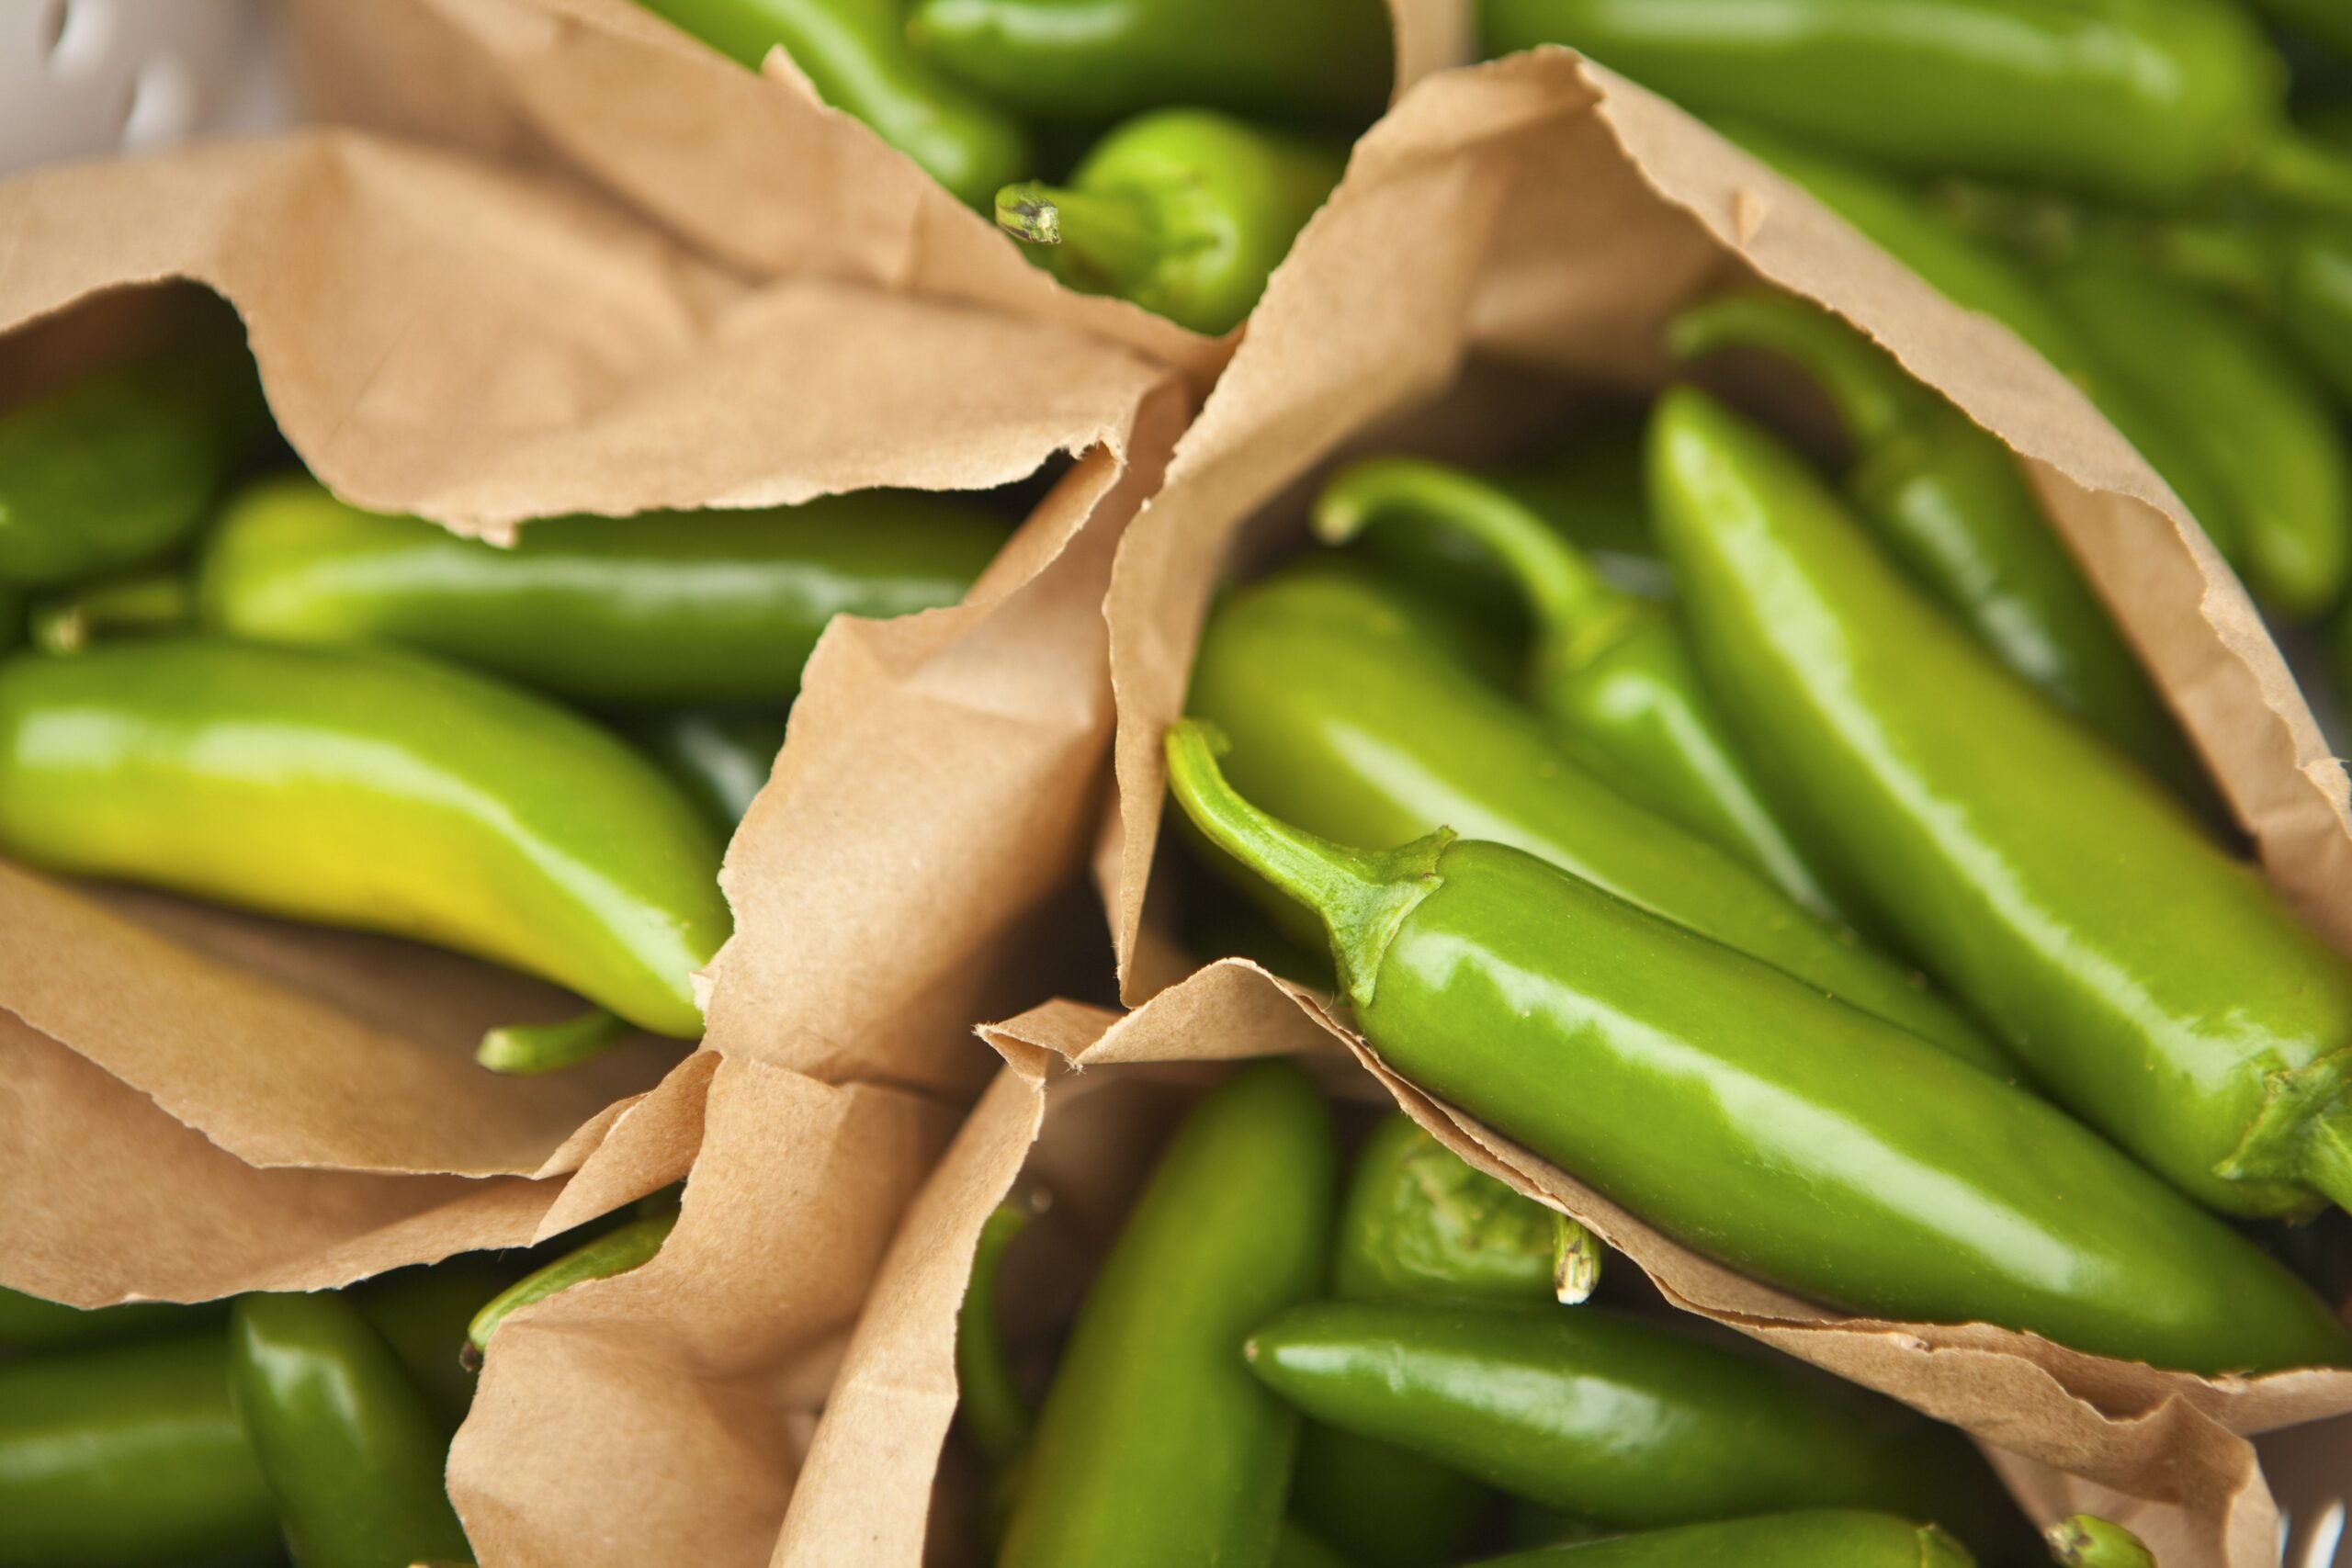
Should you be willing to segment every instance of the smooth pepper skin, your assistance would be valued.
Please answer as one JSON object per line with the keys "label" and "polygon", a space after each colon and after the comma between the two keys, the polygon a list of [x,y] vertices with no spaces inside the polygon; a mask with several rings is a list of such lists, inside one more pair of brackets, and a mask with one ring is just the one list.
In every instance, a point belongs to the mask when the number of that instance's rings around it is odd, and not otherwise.
{"label": "smooth pepper skin", "polygon": [[559,983],[649,1031],[685,1038],[702,1030],[691,979],[729,934],[730,916],[717,882],[722,851],[716,836],[673,784],[626,744],[563,708],[467,671],[402,653],[268,647],[204,639],[164,639],[98,648],[66,660],[19,655],[0,663],[0,849],[53,871],[139,882],[285,917],[411,937],[502,963]]}
{"label": "smooth pepper skin", "polygon": [[[1521,1303],[1555,1302],[1559,1294],[1559,1214],[1470,1166],[1402,1112],[1391,1112],[1378,1122],[1360,1149],[1342,1202],[1334,1253],[1333,1290],[1350,1301],[1458,1299]],[[1577,1299],[1591,1292],[1587,1280]],[[1598,1247],[1586,1234],[1584,1246]]]}
{"label": "smooth pepper skin", "polygon": [[641,5],[752,70],[758,71],[770,50],[781,45],[827,103],[863,121],[967,205],[985,209],[994,190],[1026,167],[1035,154],[1026,130],[1011,113],[943,73],[909,47],[898,0],[639,0]]}
{"label": "smooth pepper skin", "polygon": [[1295,1065],[1276,1060],[1244,1066],[1210,1092],[1178,1128],[1089,1290],[1043,1409],[998,1562],[1001,1568],[1195,1568],[1201,1563],[1265,1562],[1275,1546],[1296,1431],[1296,1416],[1250,1376],[1239,1347],[1257,1322],[1317,1291],[1324,1276],[1337,1178],[1338,1148],[1321,1095]]}
{"label": "smooth pepper skin", "polygon": [[956,1359],[958,1422],[986,1462],[998,1468],[1012,1464],[1026,1448],[1035,1427],[1035,1412],[1023,1392],[1002,1334],[998,1303],[1002,1260],[1011,1245],[1040,1210],[1040,1194],[1023,1191],[1006,1197],[983,1222],[957,1320]]}
{"label": "smooth pepper skin", "polygon": [[2352,1202],[2352,1113],[2337,1106],[2352,1055],[2352,965],[2297,921],[2254,871],[2226,856],[2154,782],[2016,682],[1895,572],[1799,457],[1700,392],[1680,389],[1660,401],[1651,450],[1659,528],[1685,592],[1703,667],[1768,761],[1774,782],[1926,962],[1998,1028],[2046,1089],[2194,1197],[2223,1212],[2250,1216],[2309,1214],[2326,1197]]}
{"label": "smooth pepper skin", "polygon": [[1250,1371],[1308,1417],[1406,1447],[1519,1495],[1606,1527],[1638,1529],[1736,1517],[1775,1508],[1865,1506],[1932,1519],[1962,1535],[2017,1517],[1991,1470],[1962,1436],[1884,1398],[1771,1353],[1699,1339],[1658,1322],[1588,1307],[1574,1311],[1478,1303],[1317,1301],[1269,1319],[1248,1341]]}
{"label": "smooth pepper skin", "polygon": [[1975,1558],[1942,1530],[1887,1515],[1853,1511],[1825,1510],[1767,1516],[1630,1535],[1577,1545],[1550,1548],[1487,1560],[1473,1568],[1973,1568]]}
{"label": "smooth pepper skin", "polygon": [[1415,630],[1410,614],[1357,575],[1293,568],[1235,592],[1211,615],[1193,669],[1190,711],[1220,726],[1237,743],[1232,764],[1237,784],[1270,808],[1312,831],[1364,848],[1396,843],[1442,825],[1523,849],[1710,938],[1756,955],[1993,1069],[2006,1070],[2001,1050],[1896,965],[1805,912],[1725,854],[1613,792],[1576,762],[1540,717],[1493,691]]}
{"label": "smooth pepper skin", "polygon": [[1343,170],[1340,152],[1321,141],[1280,132],[1207,110],[1173,107],[1143,114],[1114,128],[1094,145],[1064,187],[1032,182],[1010,185],[997,195],[998,223],[1018,238],[1046,248],[1044,262],[1064,284],[1081,292],[1119,296],[1195,332],[1215,335],[1233,329],[1250,313],[1301,228],[1327,198]]}
{"label": "smooth pepper skin", "polygon": [[200,616],[207,626],[244,639],[306,644],[379,643],[413,648],[580,703],[622,709],[764,704],[780,709],[797,691],[802,669],[825,626],[839,613],[882,618],[957,603],[1005,538],[1002,526],[961,501],[897,492],[862,491],[785,509],[546,519],[526,525],[511,548],[458,536],[422,519],[372,513],[341,503],[314,480],[298,477],[266,480],[235,497],[203,551],[198,583]]}
{"label": "smooth pepper skin", "polygon": [[12,1568],[170,1568],[266,1562],[275,1555],[278,1528],[272,1500],[230,1402],[227,1342],[217,1326],[141,1342],[68,1351],[0,1363],[0,1563]]}
{"label": "smooth pepper skin", "polygon": [[650,716],[628,727],[628,736],[703,808],[713,828],[730,837],[769,779],[785,741],[786,725],[783,714],[686,710]]}
{"label": "smooth pepper skin", "polygon": [[1669,327],[1669,345],[1684,359],[1742,347],[1785,355],[1819,386],[1835,410],[1851,455],[1842,485],[1860,518],[1909,576],[1964,623],[2000,661],[2179,790],[2209,792],[2174,721],[2040,506],[2016,459],[1997,439],[1905,371],[1866,336],[1815,305],[1788,296],[1739,293],[1684,311]]}
{"label": "smooth pepper skin", "polygon": [[2288,348],[2231,307],[2137,268],[2085,256],[2054,267],[2047,280],[2053,296],[2113,375],[2148,401],[2167,401],[2183,427],[2194,433],[2206,465],[2230,488],[2240,539],[2236,562],[2257,598],[2285,615],[2303,619],[2322,615],[2341,599],[2352,570],[2352,459],[2346,456],[2336,409]]}
{"label": "smooth pepper skin", "polygon": [[1476,539],[1505,565],[1530,611],[1533,627],[1522,683],[1532,703],[1549,717],[1577,760],[1627,796],[1743,862],[1792,900],[1826,920],[1846,919],[1833,894],[1771,809],[1702,685],[1679,631],[1662,606],[1611,586],[1592,561],[1527,506],[1464,470],[1426,459],[1391,457],[1365,459],[1335,476],[1316,502],[1315,526],[1326,540],[1343,542],[1365,529],[1448,531]]}
{"label": "smooth pepper skin", "polygon": [[1393,69],[1389,13],[1382,0],[1292,0],[1269,7],[1240,0],[913,0],[906,28],[918,54],[985,92],[990,99],[1040,121],[1102,122],[1171,103],[1199,106],[1351,131],[1371,122],[1385,104]]}
{"label": "smooth pepper skin", "polygon": [[239,1299],[231,1313],[228,1390],[279,1513],[287,1546],[297,1568],[399,1568],[425,1560],[470,1558],[467,1539],[447,1495],[443,1474],[450,1432],[386,1343],[353,1303],[333,1293],[249,1295]]}
{"label": "smooth pepper skin", "polygon": [[136,1303],[86,1310],[0,1286],[0,1353],[56,1350],[150,1337],[166,1330],[193,1327],[218,1318],[221,1309],[213,1305],[186,1305],[165,1303]]}
{"label": "smooth pepper skin", "polygon": [[2067,1115],[2031,1095],[1766,964],[1667,922],[1519,850],[1438,834],[1385,852],[1354,851],[1278,822],[1235,792],[1219,775],[1207,728],[1188,721],[1169,732],[1172,792],[1203,833],[1323,915],[1358,1028],[1388,1065],[1420,1089],[1516,1139],[1676,1239],[1758,1279],[1849,1310],[1912,1322],[2000,1324],[2089,1352],[2205,1373],[2347,1362],[2352,1335],[2284,1268]]}
{"label": "smooth pepper skin", "polygon": [[141,359],[89,375],[0,414],[0,585],[51,587],[151,560],[186,538],[207,515],[232,466],[266,426],[267,415],[253,367],[241,345],[176,342]]}
{"label": "smooth pepper skin", "polygon": [[2180,204],[2234,176],[2267,182],[2285,140],[2283,68],[2257,26],[2226,0],[1783,0],[1760,7],[1750,0],[1480,0],[1485,51],[1493,55],[1547,42],[1570,45],[1703,114],[1738,115],[1883,164],[1928,173],[1964,173],[2073,188],[2127,203]]}

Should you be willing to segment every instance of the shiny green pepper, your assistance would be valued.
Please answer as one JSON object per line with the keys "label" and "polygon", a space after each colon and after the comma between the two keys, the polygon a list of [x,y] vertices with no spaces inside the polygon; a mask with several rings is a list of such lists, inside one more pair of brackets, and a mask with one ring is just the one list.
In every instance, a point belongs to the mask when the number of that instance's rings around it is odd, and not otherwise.
{"label": "shiny green pepper", "polygon": [[2209,1373],[2352,1362],[2352,1334],[2288,1270],[2073,1120],[2029,1093],[1763,963],[1662,919],[1527,853],[1440,832],[1395,850],[1356,851],[1278,822],[1223,781],[1206,727],[1188,720],[1167,736],[1171,793],[1203,834],[1324,921],[1356,1025],[1391,1069],[1578,1178],[1665,1234],[1768,1283],[1850,1310],[1914,1322],[2000,1324],[2086,1351]]}
{"label": "shiny green pepper", "polygon": [[1603,1248],[1586,1228],[1474,1168],[1407,1115],[1392,1111],[1376,1123],[1359,1152],[1341,1208],[1333,1265],[1333,1289],[1340,1298],[1362,1301],[1448,1299],[1576,1304],[1588,1299],[1599,1281]]}
{"label": "shiny green pepper", "polygon": [[657,716],[631,725],[628,735],[702,808],[714,828],[730,837],[770,777],[786,739],[786,719],[780,715],[690,710]]}
{"label": "shiny green pepper", "polygon": [[1573,1546],[1547,1548],[1485,1561],[1473,1568],[1974,1568],[1975,1558],[1941,1529],[1880,1514],[1827,1510],[1769,1516],[1618,1537]]}
{"label": "shiny green pepper", "polygon": [[1195,332],[1217,335],[1235,327],[1249,314],[1301,228],[1327,198],[1343,169],[1340,153],[1319,142],[1276,132],[1204,109],[1160,109],[1125,121],[1094,145],[1065,187],[1032,182],[1006,186],[996,197],[999,224],[1024,242],[1046,247],[1046,263],[1065,284],[1082,292],[1119,296]]}

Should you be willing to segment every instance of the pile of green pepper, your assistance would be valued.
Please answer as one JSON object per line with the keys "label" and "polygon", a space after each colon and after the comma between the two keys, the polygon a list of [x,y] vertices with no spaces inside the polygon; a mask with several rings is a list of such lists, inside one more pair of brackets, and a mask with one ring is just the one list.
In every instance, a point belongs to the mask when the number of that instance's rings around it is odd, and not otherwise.
{"label": "pile of green pepper", "polygon": [[859,118],[958,199],[990,215],[1071,288],[1125,299],[1195,332],[1222,334],[1246,318],[1295,235],[1340,179],[1346,137],[1371,123],[1388,97],[1392,49],[1386,0],[1292,0],[1269,7],[1237,0],[650,0],[639,3],[752,69],[781,47],[827,103]]}

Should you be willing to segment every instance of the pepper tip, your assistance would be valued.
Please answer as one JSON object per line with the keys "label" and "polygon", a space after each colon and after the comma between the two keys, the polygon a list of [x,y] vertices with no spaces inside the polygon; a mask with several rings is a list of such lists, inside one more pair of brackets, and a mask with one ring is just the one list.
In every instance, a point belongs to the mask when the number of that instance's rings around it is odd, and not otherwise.
{"label": "pepper tip", "polygon": [[1056,246],[1062,243],[1059,206],[1034,184],[1016,184],[1004,186],[997,194],[994,205],[995,219],[1000,227],[1025,243]]}

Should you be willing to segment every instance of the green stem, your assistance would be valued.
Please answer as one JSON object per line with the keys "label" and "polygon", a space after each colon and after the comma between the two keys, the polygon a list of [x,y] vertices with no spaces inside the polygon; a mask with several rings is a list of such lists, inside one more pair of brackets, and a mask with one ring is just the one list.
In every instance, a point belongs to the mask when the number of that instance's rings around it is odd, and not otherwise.
{"label": "green stem", "polygon": [[1063,247],[1083,272],[1100,278],[1111,292],[1125,294],[1162,264],[1167,245],[1153,202],[1145,195],[1132,191],[1084,191],[1033,181],[1006,186],[997,195],[994,212],[1000,227],[1027,243]]}
{"label": "green stem", "polygon": [[673,1212],[634,1220],[602,1235],[520,1280],[486,1303],[471,1320],[461,1358],[469,1367],[479,1368],[489,1343],[504,1319],[514,1311],[587,1280],[608,1278],[635,1269],[655,1258],[680,1218]]}
{"label": "green stem", "polygon": [[2247,180],[2258,193],[2293,209],[2339,215],[2352,215],[2352,161],[2335,150],[2290,130],[2282,130],[2264,144],[2248,165]]}
{"label": "green stem", "polygon": [[1322,839],[1279,821],[1243,798],[1226,779],[1216,758],[1227,747],[1222,734],[1201,721],[1186,719],[1170,727],[1164,740],[1171,795],[1204,835],[1278,889],[1318,914],[1327,928],[1343,993],[1360,1008],[1369,1005],[1381,958],[1407,914],[1439,885],[1437,861],[1454,835],[1445,829],[1389,852],[1363,852]]}
{"label": "green stem", "polygon": [[1578,1305],[1588,1301],[1597,1288],[1601,1274],[1606,1249],[1585,1225],[1555,1211],[1555,1259],[1554,1278],[1556,1301],[1563,1305]]}
{"label": "green stem", "polygon": [[571,1019],[542,1024],[503,1026],[486,1032],[475,1055],[480,1066],[504,1075],[533,1076],[565,1069],[590,1060],[632,1032],[630,1025],[605,1010],[593,1010]]}
{"label": "green stem", "polygon": [[2352,1110],[2334,1101],[2308,1120],[2303,1128],[2297,1174],[2302,1181],[2343,1209],[2352,1213]]}
{"label": "green stem", "polygon": [[956,1361],[958,1388],[958,1416],[980,1455],[992,1466],[1006,1465],[1025,1449],[1035,1424],[1035,1409],[1023,1393],[1003,1340],[997,1305],[1001,1264],[1010,1244],[1046,1206],[1046,1193],[1024,1188],[1006,1199],[986,1218],[978,1237],[965,1298],[958,1311]]}
{"label": "green stem", "polygon": [[1860,331],[1819,307],[1786,295],[1743,293],[1724,296],[1684,311],[1669,325],[1668,351],[1685,362],[1730,349],[1759,349],[1787,357],[1819,385],[1843,423],[1848,441],[1860,449],[1880,445],[1917,419],[1928,394],[1888,354]]}
{"label": "green stem", "polygon": [[2114,1523],[2091,1515],[2077,1514],[2051,1528],[2045,1536],[2053,1560],[2066,1568],[2154,1568],[2154,1557],[2135,1534]]}
{"label": "green stem", "polygon": [[62,655],[79,652],[97,636],[109,632],[151,633],[178,629],[194,624],[195,602],[192,587],[183,577],[155,574],[124,578],[84,587],[71,593],[36,603],[28,613],[28,629],[34,647],[45,653]]}

